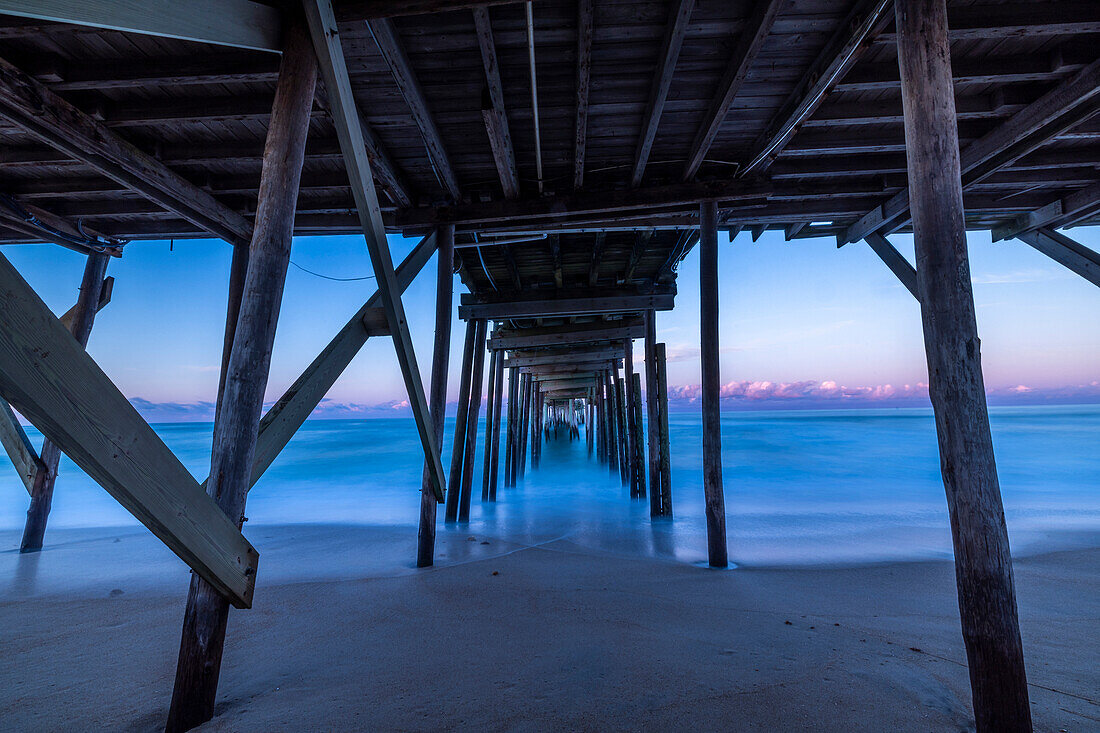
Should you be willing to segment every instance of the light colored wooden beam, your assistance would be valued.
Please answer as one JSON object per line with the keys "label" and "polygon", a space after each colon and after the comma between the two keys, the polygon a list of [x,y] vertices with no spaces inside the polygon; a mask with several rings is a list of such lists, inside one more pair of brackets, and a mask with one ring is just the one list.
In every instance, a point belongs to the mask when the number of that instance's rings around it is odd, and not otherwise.
{"label": "light colored wooden beam", "polygon": [[1022,232],[1016,235],[1016,237],[1100,288],[1100,254],[1082,245],[1066,235],[1048,228],[1041,228]]}
{"label": "light colored wooden beam", "polygon": [[361,129],[337,27],[330,0],[305,0],[304,5],[313,43],[320,62],[321,73],[330,97],[333,118],[367,247],[376,277],[382,306],[385,310],[402,374],[426,459],[436,499],[442,502],[446,483],[431,418],[400,295],[401,290],[395,274]]}
{"label": "light colored wooden beam", "polygon": [[512,199],[518,197],[520,190],[513,145],[508,122],[499,67],[489,11],[488,7],[476,7],[473,12],[490,101],[490,106],[482,110],[496,167],[505,198]]}
{"label": "light colored wooden beam", "polygon": [[701,125],[696,132],[682,176],[684,180],[691,180],[698,171],[721,127],[735,98],[741,89],[753,64],[770,34],[772,27],[785,0],[757,0],[753,5],[752,14],[747,20],[738,38],[737,44],[731,56]]}
{"label": "light colored wooden beam", "polygon": [[0,115],[52,147],[65,153],[215,236],[231,242],[251,240],[252,225],[242,216],[120,137],[106,126],[54,94],[47,87],[4,60],[0,58]]}
{"label": "light colored wooden beam", "polygon": [[[455,201],[460,201],[462,197],[452,164],[424,92],[392,22],[384,18],[370,20],[367,24],[383,58],[387,64],[421,134],[430,160],[444,188]],[[342,55],[339,62],[347,71]],[[348,99],[352,99],[349,85],[347,91]],[[336,27],[333,20],[332,29]],[[329,90],[330,95],[336,96]]]}
{"label": "light colored wooden beam", "polygon": [[[109,304],[113,293],[114,277],[108,276],[103,281],[96,305],[96,313],[102,310],[105,306]],[[79,307],[79,303],[77,303],[62,315],[58,318],[64,326],[71,331],[73,322]]]}
{"label": "light colored wooden beam", "polygon": [[246,0],[0,0],[0,14],[156,36],[262,51],[281,53],[281,17],[277,8]]}
{"label": "light colored wooden beam", "polygon": [[0,378],[0,394],[194,570],[239,607],[251,606],[258,554],[145,421],[2,255],[0,255]]}
{"label": "light colored wooden beam", "polygon": [[919,301],[916,270],[905,258],[884,236],[876,232],[868,233],[865,240],[871,248],[895,275],[911,294]]}
{"label": "light colored wooden beam", "polygon": [[26,488],[28,493],[32,493],[36,475],[43,464],[27,437],[25,432],[7,402],[0,398],[0,441]]}

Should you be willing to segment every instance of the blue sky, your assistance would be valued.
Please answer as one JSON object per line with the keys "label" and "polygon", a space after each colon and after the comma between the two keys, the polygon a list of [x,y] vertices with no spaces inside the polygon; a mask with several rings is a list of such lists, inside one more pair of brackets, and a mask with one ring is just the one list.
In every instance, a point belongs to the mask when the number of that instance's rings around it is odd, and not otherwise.
{"label": "blue sky", "polygon": [[[783,241],[781,234],[768,232],[755,244],[745,232],[731,244],[723,234],[720,251],[722,378],[731,401],[806,406],[842,393],[868,401],[922,401],[926,375],[918,305],[865,244],[853,244],[837,250],[834,240]],[[112,303],[99,315],[88,350],[128,397],[156,403],[194,403],[212,400],[216,390],[231,248],[220,241],[133,242],[108,268],[116,280]],[[1100,290],[1017,240],[993,244],[987,233],[970,233],[970,254],[987,386],[993,395],[1100,401]],[[319,279],[293,267],[289,269],[267,398],[276,399],[374,290],[373,281],[337,282]],[[689,400],[698,381],[698,255],[694,250],[680,266],[676,310],[658,315],[658,338],[668,344],[670,392]],[[0,249],[56,313],[64,312],[75,301],[84,257],[52,245],[17,245]],[[372,339],[330,393],[332,402],[374,406],[405,399],[389,339]],[[341,278],[372,274],[360,237],[296,238],[291,260],[306,268]],[[429,373],[434,322],[434,258],[405,294],[405,303],[423,375]],[[463,330],[457,319],[452,337],[450,399],[455,396]],[[1100,249],[1100,228],[1070,232],[1086,245]],[[411,249],[415,241],[392,237],[395,263]],[[912,261],[912,238],[898,234],[890,239]]]}

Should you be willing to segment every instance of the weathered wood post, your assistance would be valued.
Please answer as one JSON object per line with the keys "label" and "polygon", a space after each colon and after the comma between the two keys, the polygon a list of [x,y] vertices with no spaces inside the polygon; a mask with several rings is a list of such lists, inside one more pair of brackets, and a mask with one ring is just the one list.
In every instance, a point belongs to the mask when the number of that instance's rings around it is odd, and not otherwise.
{"label": "weathered wood post", "polygon": [[670,446],[666,357],[666,348],[664,342],[655,346],[658,400],[658,435],[660,443],[659,462],[661,501],[661,516],[672,518],[672,507],[670,461]]}
{"label": "weathered wood post", "polygon": [[507,420],[505,442],[506,457],[505,462],[505,488],[515,486],[515,426],[517,418],[518,382],[519,384],[518,369],[511,366],[508,370],[508,393]]}
{"label": "weathered wood post", "polygon": [[457,521],[465,454],[472,381],[472,369],[477,327],[476,320],[467,320],[459,384],[458,405],[456,413],[445,507],[445,522],[449,523]]}
{"label": "weathered wood post", "polygon": [[598,460],[603,463],[608,461],[607,442],[607,424],[605,390],[605,380],[602,370],[598,375],[596,391],[596,405],[595,403],[597,430],[596,435]]}
{"label": "weathered wood post", "polygon": [[619,473],[619,454],[617,437],[615,384],[612,370],[605,370],[603,378],[605,390],[605,412],[607,420],[607,455],[609,463],[609,471],[613,473]]}
{"label": "weathered wood post", "polygon": [[[20,548],[21,553],[36,552],[42,549],[45,531],[52,504],[52,500],[61,454],[60,449],[48,438],[43,440],[39,456],[41,463],[35,475]],[[87,257],[77,300],[69,330],[80,345],[86,347],[98,308],[103,289],[106,269],[110,256],[102,252],[92,252]]]}
{"label": "weathered wood post", "polygon": [[618,427],[618,442],[619,454],[620,476],[623,485],[630,486],[630,458],[628,450],[628,433],[625,407],[625,383],[623,378],[618,376],[616,368],[615,384],[616,406],[616,420]]}
{"label": "weathered wood post", "polygon": [[656,360],[655,311],[647,311],[645,315],[645,328],[644,353],[646,380],[647,441],[648,447],[650,506],[651,518],[663,515],[660,476],[660,452],[659,417]]}
{"label": "weathered wood post", "polygon": [[500,433],[504,380],[504,352],[501,350],[495,375],[495,399],[491,456],[491,471],[489,493],[489,500],[496,502],[498,485],[500,452]]}
{"label": "weathered wood post", "polygon": [[[442,445],[444,432],[447,380],[451,337],[453,286],[453,248],[454,226],[447,223],[437,231],[437,268],[435,334],[429,402],[437,444]],[[428,567],[433,565],[438,503],[433,492],[427,461],[425,461],[422,482],[421,511],[419,521],[417,553],[417,567]]]}
{"label": "weathered wood post", "polygon": [[482,501],[495,501],[496,491],[496,477],[501,399],[502,382],[500,376],[503,357],[503,351],[494,350],[490,361],[489,378],[489,391],[486,414],[485,452],[483,462],[483,480]]}
{"label": "weathered wood post", "polygon": [[942,474],[950,513],[962,630],[969,664],[974,709],[978,731],[1030,731],[1032,727],[1022,646],[1017,615],[1012,564],[989,425],[967,250],[958,141],[945,0],[898,0],[895,4],[910,196],[915,241],[917,280],[929,374],[929,391],[936,419]]}
{"label": "weathered wood post", "polygon": [[589,387],[587,398],[585,404],[585,432],[587,451],[590,457],[592,455],[595,446],[594,435],[594,421],[593,417],[594,399],[594,390]]}
{"label": "weathered wood post", "polygon": [[633,397],[633,427],[634,437],[632,461],[638,486],[637,498],[646,498],[644,439],[642,434],[643,418],[642,414],[641,381],[640,374],[633,372],[631,390]]}
{"label": "weathered wood post", "polygon": [[486,333],[487,323],[485,319],[476,319],[475,353],[471,381],[471,394],[467,421],[466,440],[458,519],[468,522],[472,497],[472,484],[480,408],[482,400],[482,387],[484,379],[484,370],[486,347]]}
{"label": "weathered wood post", "polygon": [[[723,568],[728,566],[722,462],[720,403],[719,308],[717,205],[713,200],[700,204],[700,324],[703,473],[709,566]],[[661,425],[667,425],[667,416]]]}
{"label": "weathered wood post", "polygon": [[532,375],[524,374],[522,381],[521,407],[522,413],[518,427],[519,431],[518,442],[519,443],[518,470],[519,477],[525,476],[526,470],[530,419],[533,385]]}
{"label": "weathered wood post", "polygon": [[628,443],[627,447],[629,458],[630,494],[633,499],[644,495],[644,482],[639,478],[638,466],[634,458],[636,451],[636,442],[638,438],[638,427],[635,421],[635,411],[633,385],[634,370],[633,365],[633,339],[624,339],[624,382],[626,393],[625,405],[627,418],[627,435]]}
{"label": "weathered wood post", "polygon": [[[303,23],[291,23],[285,27],[285,43],[263,158],[258,204],[242,298],[213,445],[208,491],[229,518],[240,527],[250,481],[255,445],[290,251],[297,196],[318,70],[317,59]],[[230,602],[198,575],[192,575],[184,621],[174,688],[166,729],[171,732],[188,730],[212,718]]]}

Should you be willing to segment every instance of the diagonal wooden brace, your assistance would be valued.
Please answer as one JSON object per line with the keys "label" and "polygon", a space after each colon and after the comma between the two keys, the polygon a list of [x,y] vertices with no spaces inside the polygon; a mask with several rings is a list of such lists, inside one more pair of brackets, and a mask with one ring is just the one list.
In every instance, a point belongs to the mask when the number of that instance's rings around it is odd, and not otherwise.
{"label": "diagonal wooden brace", "polygon": [[0,394],[193,569],[239,607],[251,606],[259,555],[111,381],[2,255],[0,255]]}
{"label": "diagonal wooden brace", "polygon": [[11,408],[6,401],[0,399],[0,441],[29,493],[32,493],[37,473],[45,467],[38,454],[34,449],[22,427],[18,422]]}

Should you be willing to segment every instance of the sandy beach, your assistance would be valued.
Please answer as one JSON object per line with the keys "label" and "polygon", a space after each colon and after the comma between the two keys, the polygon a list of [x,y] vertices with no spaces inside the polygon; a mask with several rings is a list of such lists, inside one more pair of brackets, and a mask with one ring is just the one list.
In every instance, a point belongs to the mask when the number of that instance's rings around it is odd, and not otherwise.
{"label": "sandy beach", "polygon": [[[254,533],[268,551],[253,610],[232,612],[215,718],[200,731],[328,730],[901,730],[971,730],[973,719],[951,567],[946,561],[840,567],[708,569],[664,557],[592,548],[567,536],[533,543],[451,529],[441,530],[438,567],[421,572],[409,567],[415,536],[403,527],[266,527]],[[170,699],[187,570],[140,531],[57,531],[54,546],[35,558],[0,552],[4,578],[14,578],[0,605],[0,728],[7,730],[158,730]],[[1100,636],[1100,549],[1066,551],[1017,559],[1016,579],[1036,730],[1100,731]],[[342,560],[343,576],[309,580],[309,566],[326,553]]]}

